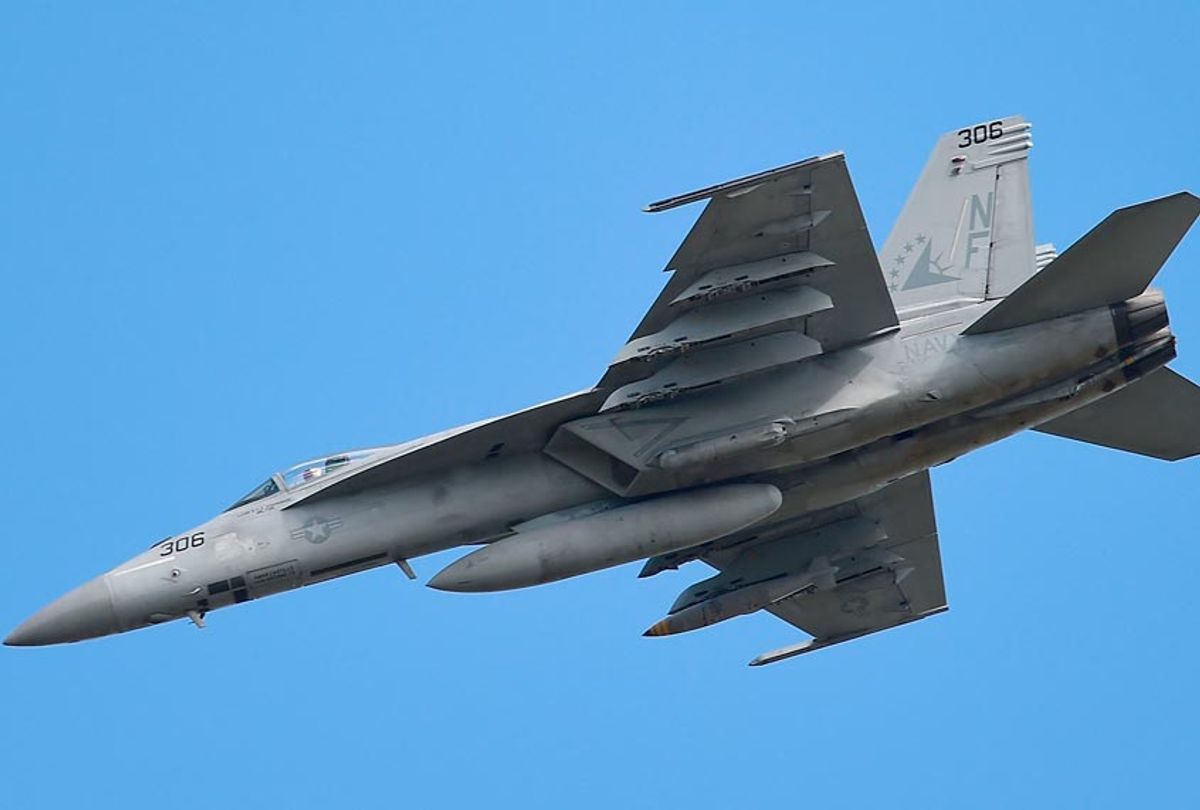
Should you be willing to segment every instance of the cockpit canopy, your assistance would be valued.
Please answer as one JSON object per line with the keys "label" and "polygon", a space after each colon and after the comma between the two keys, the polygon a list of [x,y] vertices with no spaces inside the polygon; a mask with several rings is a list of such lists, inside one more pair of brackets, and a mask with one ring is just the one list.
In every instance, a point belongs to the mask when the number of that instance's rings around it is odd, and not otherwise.
{"label": "cockpit canopy", "polygon": [[273,476],[264,483],[256,487],[225,510],[230,511],[242,506],[278,493],[281,489],[274,476]]}
{"label": "cockpit canopy", "polygon": [[379,452],[377,448],[333,455],[308,461],[295,465],[280,473],[276,473],[225,510],[229,511],[276,494],[282,491],[289,491],[300,487],[348,466],[362,462]]}

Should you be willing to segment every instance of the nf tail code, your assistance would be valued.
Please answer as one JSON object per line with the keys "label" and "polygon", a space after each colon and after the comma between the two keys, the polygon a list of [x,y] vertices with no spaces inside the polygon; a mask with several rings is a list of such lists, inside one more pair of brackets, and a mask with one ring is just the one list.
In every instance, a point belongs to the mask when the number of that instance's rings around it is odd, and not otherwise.
{"label": "nf tail code", "polygon": [[1027,160],[1032,144],[1031,125],[1019,115],[985,122],[948,133],[939,140],[880,255],[880,264],[898,312],[958,301],[963,303],[1005,297],[1036,271]]}

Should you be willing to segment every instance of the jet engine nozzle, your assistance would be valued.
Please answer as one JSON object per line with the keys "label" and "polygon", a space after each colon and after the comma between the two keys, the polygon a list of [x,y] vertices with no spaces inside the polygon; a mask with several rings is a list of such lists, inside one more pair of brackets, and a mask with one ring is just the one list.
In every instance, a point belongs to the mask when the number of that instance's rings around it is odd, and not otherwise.
{"label": "jet engine nozzle", "polygon": [[1142,294],[1112,306],[1111,311],[1118,341],[1121,346],[1134,345],[1139,344],[1167,327],[1170,322],[1163,294],[1157,290],[1148,290]]}

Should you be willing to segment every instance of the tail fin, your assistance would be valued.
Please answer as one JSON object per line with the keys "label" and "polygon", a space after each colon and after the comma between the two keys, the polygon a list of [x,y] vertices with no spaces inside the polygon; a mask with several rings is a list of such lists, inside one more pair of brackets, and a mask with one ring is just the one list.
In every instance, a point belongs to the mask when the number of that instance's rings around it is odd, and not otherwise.
{"label": "tail fin", "polygon": [[967,334],[998,331],[1120,302],[1138,296],[1144,291],[1200,213],[1200,199],[1186,191],[1117,210],[966,330]]}
{"label": "tail fin", "polygon": [[1177,460],[1200,454],[1200,388],[1185,378],[1164,367],[1098,401],[1035,428],[1042,432],[1167,460]]}
{"label": "tail fin", "polygon": [[1006,296],[1034,273],[1035,263],[1027,155],[1032,146],[1031,125],[1018,115],[955,130],[940,138],[879,257],[897,310],[956,300],[975,301]]}

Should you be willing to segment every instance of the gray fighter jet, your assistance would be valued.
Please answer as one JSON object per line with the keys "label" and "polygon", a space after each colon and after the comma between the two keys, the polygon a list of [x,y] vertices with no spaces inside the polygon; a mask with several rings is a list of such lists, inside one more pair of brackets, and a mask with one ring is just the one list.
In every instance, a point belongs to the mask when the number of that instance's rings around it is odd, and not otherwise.
{"label": "gray fighter jet", "polygon": [[7,645],[46,645],[118,633],[187,617],[199,627],[214,609],[392,563],[414,578],[409,559],[457,546],[479,546],[432,577],[429,586],[450,591],[490,591],[526,587],[644,559],[643,577],[699,559],[718,572],[686,589],[645,635],[670,635],[765,609],[812,637],[750,662],[769,663],[946,611],[928,468],[1027,428],[1172,461],[1200,453],[1200,389],[1165,366],[1176,354],[1162,294],[1147,287],[1200,212],[1200,200],[1186,191],[1115,211],[1064,253],[1034,243],[1027,164],[1032,127],[1019,116],[964,127],[940,138],[881,254],[872,245],[842,153],[817,157],[654,203],[650,213],[707,199],[700,217],[667,265],[669,282],[594,388],[522,411],[399,445],[327,456],[276,473],[212,520],[172,536],[48,605],[11,633]]}

